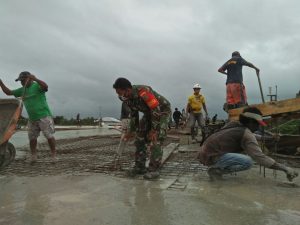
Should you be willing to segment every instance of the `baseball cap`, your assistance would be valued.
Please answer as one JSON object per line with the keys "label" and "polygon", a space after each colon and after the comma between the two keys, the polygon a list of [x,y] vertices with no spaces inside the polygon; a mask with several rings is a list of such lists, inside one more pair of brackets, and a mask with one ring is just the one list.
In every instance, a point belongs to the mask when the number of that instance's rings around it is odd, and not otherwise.
{"label": "baseball cap", "polygon": [[16,82],[19,81],[26,79],[28,76],[29,74],[30,76],[30,72],[26,71],[24,71],[20,73],[17,79],[15,79]]}
{"label": "baseball cap", "polygon": [[238,51],[234,51],[232,54],[232,56],[241,56],[239,52]]}
{"label": "baseball cap", "polygon": [[258,114],[250,112],[245,112],[241,114],[244,115],[242,116],[249,118],[251,118],[257,121],[260,125],[265,126],[267,125],[263,120],[262,116]]}

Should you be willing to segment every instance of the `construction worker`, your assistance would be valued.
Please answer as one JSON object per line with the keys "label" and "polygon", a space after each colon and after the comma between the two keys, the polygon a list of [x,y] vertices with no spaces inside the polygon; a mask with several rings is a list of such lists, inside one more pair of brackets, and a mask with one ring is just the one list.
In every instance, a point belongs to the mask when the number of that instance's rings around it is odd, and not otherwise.
{"label": "construction worker", "polygon": [[[209,136],[205,141],[199,153],[200,162],[208,166],[208,174],[211,180],[215,180],[222,179],[222,175],[245,170],[250,169],[253,164],[252,159],[261,165],[271,169],[280,170],[286,173],[288,179],[291,181],[299,174],[291,168],[277,162],[263,153],[257,141],[253,132],[257,131],[260,125],[265,126],[266,125],[262,118],[260,110],[254,107],[249,107],[244,109],[242,114],[240,114],[239,121],[232,121],[230,122],[218,131]],[[246,155],[241,153],[246,153]]]}
{"label": "construction worker", "polygon": [[193,87],[194,92],[193,95],[189,96],[188,101],[186,108],[186,112],[189,113],[189,124],[191,129],[191,133],[192,141],[194,144],[196,142],[195,135],[196,137],[195,125],[197,120],[198,125],[200,128],[202,132],[202,139],[204,134],[204,128],[203,130],[204,124],[204,120],[202,112],[202,108],[204,110],[206,115],[205,114],[206,119],[208,118],[208,114],[204,96],[200,94],[200,90],[201,88],[199,84],[195,84]]}
{"label": "construction worker", "polygon": [[23,101],[29,117],[28,124],[28,136],[30,144],[31,154],[31,163],[36,162],[37,158],[37,139],[40,134],[41,130],[48,142],[51,152],[51,156],[54,163],[57,160],[56,155],[56,142],[54,136],[55,131],[54,124],[51,111],[50,110],[46,98],[46,93],[48,90],[48,85],[43,81],[39,79],[28,71],[22,71],[19,75],[15,81],[20,81],[22,86],[19,89],[11,90],[3,84],[0,78],[0,85],[3,91],[7,95],[13,95],[16,97],[23,97]]}
{"label": "construction worker", "polygon": [[215,124],[216,123],[218,114],[215,114],[212,118],[212,124]]}
{"label": "construction worker", "polygon": [[247,105],[247,97],[245,87],[243,83],[243,79],[242,68],[243,66],[247,66],[252,68],[255,69],[257,76],[259,76],[259,74],[260,70],[255,66],[251,63],[242,58],[239,52],[237,51],[236,51],[232,53],[232,58],[228,60],[225,64],[218,69],[218,72],[227,75],[226,86],[226,104],[227,104],[224,108],[225,111],[229,110],[227,109],[232,109],[241,107]]}
{"label": "construction worker", "polygon": [[79,112],[76,117],[77,127],[81,127],[81,123],[80,114]]}
{"label": "construction worker", "polygon": [[[163,154],[162,149],[162,144],[166,137],[166,131],[167,133],[169,119],[171,115],[171,108],[168,100],[156,92],[151,87],[144,85],[132,85],[128,79],[124,78],[118,78],[113,85],[113,87],[121,100],[130,108],[130,121],[129,130],[123,139],[127,140],[135,135],[135,144],[136,148],[135,159],[135,164],[133,168],[128,171],[128,175],[133,177],[139,174],[144,174],[144,179],[154,179],[159,177],[159,171]],[[147,149],[146,144],[150,144],[150,160],[148,170],[147,170],[145,165],[147,156]],[[144,113],[143,117],[139,121],[139,112]]]}
{"label": "construction worker", "polygon": [[175,122],[175,129],[178,129],[180,120],[182,119],[182,115],[180,111],[179,112],[178,108],[175,108],[175,111],[173,113],[173,118]]}

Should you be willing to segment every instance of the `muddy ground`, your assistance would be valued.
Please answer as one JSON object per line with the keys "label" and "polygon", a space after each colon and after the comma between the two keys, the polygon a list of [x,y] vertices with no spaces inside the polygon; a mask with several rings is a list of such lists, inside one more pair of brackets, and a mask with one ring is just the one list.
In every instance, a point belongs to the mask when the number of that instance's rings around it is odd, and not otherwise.
{"label": "muddy ground", "polygon": [[[274,224],[297,224],[300,220],[300,186],[299,178],[292,184],[287,183],[283,173],[273,171],[255,166],[252,170],[226,176],[224,180],[219,182],[210,182],[206,172],[206,167],[200,164],[196,159],[198,144],[179,145],[170,156],[162,168],[160,180],[154,181],[145,181],[141,176],[130,180],[126,175],[125,170],[132,166],[134,154],[134,146],[130,144],[121,157],[121,168],[114,168],[114,154],[119,142],[119,136],[104,137],[94,136],[71,139],[57,140],[58,161],[54,163],[50,160],[50,155],[47,144],[39,144],[39,159],[35,164],[31,165],[28,159],[28,147],[18,149],[19,157],[9,166],[0,172],[0,224],[127,224],[139,224],[143,225],[160,224],[198,224],[231,224],[253,224],[257,225]],[[179,139],[171,135],[165,144],[178,143]]]}

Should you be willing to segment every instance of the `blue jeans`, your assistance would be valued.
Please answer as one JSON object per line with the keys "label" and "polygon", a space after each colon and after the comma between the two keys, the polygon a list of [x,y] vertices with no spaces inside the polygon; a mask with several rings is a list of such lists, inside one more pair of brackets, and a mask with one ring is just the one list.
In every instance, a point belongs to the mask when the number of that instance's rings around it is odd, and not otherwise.
{"label": "blue jeans", "polygon": [[221,170],[224,174],[229,173],[231,173],[246,170],[251,168],[253,164],[253,163],[252,159],[248,156],[243,154],[233,153],[227,153],[225,154],[219,158],[215,164],[210,167],[213,168],[217,168]]}

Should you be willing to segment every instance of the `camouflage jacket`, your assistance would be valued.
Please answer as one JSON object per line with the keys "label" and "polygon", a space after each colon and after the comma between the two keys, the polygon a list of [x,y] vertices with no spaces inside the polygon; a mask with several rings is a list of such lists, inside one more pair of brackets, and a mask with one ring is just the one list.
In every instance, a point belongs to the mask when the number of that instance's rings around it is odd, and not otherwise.
{"label": "camouflage jacket", "polygon": [[125,101],[125,102],[129,107],[131,111],[130,118],[130,131],[135,131],[136,128],[139,121],[139,112],[142,112],[147,119],[148,117],[151,121],[151,129],[158,130],[160,129],[160,120],[162,116],[170,116],[171,111],[171,107],[169,102],[167,99],[156,92],[149,86],[141,85],[132,85],[132,97]]}

